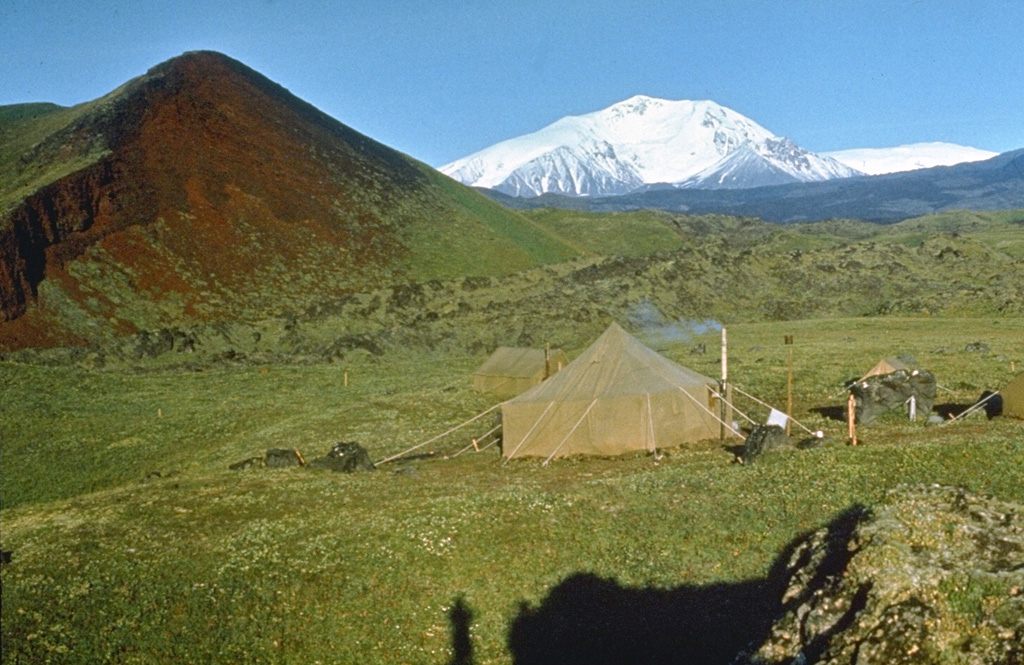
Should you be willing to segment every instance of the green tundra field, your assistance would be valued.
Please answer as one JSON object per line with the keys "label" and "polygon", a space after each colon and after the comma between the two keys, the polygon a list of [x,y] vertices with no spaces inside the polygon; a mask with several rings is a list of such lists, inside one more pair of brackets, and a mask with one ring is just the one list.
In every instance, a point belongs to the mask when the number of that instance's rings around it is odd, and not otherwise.
{"label": "green tundra field", "polygon": [[[459,453],[490,426],[473,424],[368,472],[345,474],[306,468],[229,470],[228,465],[275,447],[298,449],[310,460],[340,441],[359,441],[376,462],[407,450],[495,405],[497,398],[472,392],[471,372],[488,354],[446,350],[358,354],[333,362],[222,362],[185,366],[142,360],[130,365],[1,362],[3,547],[12,557],[2,570],[4,663],[59,663],[509,663],[539,640],[571,638],[541,624],[545,605],[600,598],[626,615],[636,594],[668,594],[692,614],[675,618],[673,640],[707,662],[725,662],[742,647],[765,599],[757,592],[788,543],[854,505],[875,506],[897,484],[954,484],[1009,500],[1024,501],[1024,422],[978,414],[948,425],[926,425],[894,410],[859,432],[860,445],[847,446],[842,381],[859,376],[885,355],[908,354],[938,378],[937,404],[949,409],[971,405],[985,389],[998,389],[1024,368],[1020,316],[971,318],[917,316],[840,318],[728,324],[730,379],[740,388],[779,408],[785,408],[788,350],[782,339],[793,334],[794,417],[810,430],[823,430],[830,440],[816,449],[771,451],[749,466],[735,463],[736,438],[613,459],[515,460],[503,464],[497,448]],[[719,376],[719,331],[711,330],[659,348],[664,355],[707,376]],[[736,406],[762,423],[766,408],[738,397]],[[612,612],[607,631],[635,624]],[[983,589],[962,604],[966,613],[983,600]],[[566,351],[574,358],[590,340],[581,339]]]}

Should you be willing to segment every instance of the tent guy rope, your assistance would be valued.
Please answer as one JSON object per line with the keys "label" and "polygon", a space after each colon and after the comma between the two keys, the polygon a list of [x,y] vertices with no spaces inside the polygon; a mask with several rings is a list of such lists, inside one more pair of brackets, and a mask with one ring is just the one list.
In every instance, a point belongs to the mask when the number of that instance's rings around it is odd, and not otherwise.
{"label": "tent guy rope", "polygon": [[513,458],[518,451],[537,427],[542,420],[555,404],[556,402],[552,401],[526,434],[520,442],[504,461],[503,465]]}
{"label": "tent guy rope", "polygon": [[[456,457],[474,447],[501,428],[501,424],[494,427],[486,433],[478,438],[468,445],[451,456]],[[479,448],[476,452],[481,452],[495,443],[497,439],[483,448]]]}
{"label": "tent guy rope", "polygon": [[378,465],[387,463],[398,459],[415,450],[444,437],[473,422],[500,407],[500,403],[493,406],[485,411],[454,427],[434,437],[412,447],[403,452],[387,458],[377,463]]}
{"label": "tent guy rope", "polygon": [[558,451],[576,430],[586,417],[598,400],[594,399],[584,412],[566,435],[543,464],[545,467],[557,453]]}
{"label": "tent guy rope", "polygon": [[987,396],[956,416],[942,423],[943,425],[947,425],[971,414],[979,410],[987,402],[994,397],[999,394],[999,391],[995,391]]}
{"label": "tent guy rope", "polygon": [[[772,406],[747,393],[734,384],[732,388],[742,395],[770,409],[775,409]],[[816,436],[817,432],[812,431],[790,415],[786,415],[791,421],[795,423],[802,429],[808,433]]]}

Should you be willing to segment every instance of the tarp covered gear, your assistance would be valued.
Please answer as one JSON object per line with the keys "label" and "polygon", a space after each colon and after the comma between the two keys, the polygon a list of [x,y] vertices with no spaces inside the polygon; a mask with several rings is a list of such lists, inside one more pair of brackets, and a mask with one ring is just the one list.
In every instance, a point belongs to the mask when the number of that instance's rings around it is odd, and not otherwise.
{"label": "tarp covered gear", "polygon": [[529,456],[550,458],[583,455],[615,456],[634,451],[650,451],[719,436],[719,424],[714,414],[718,407],[712,393],[718,389],[716,381],[672,362],[645,346],[614,322],[587,350],[549,380],[502,404],[503,432],[503,456],[507,458]]}
{"label": "tarp covered gear", "polygon": [[1024,419],[1024,372],[1016,377],[999,392],[1002,399],[1002,415],[1006,415]]}
{"label": "tarp covered gear", "polygon": [[320,468],[349,473],[360,470],[373,471],[375,467],[368,453],[360,444],[353,442],[338,442],[332,446],[326,455],[312,460],[309,465],[312,468]]}
{"label": "tarp covered gear", "polygon": [[928,370],[900,370],[884,375],[877,375],[859,381],[851,386],[850,391],[854,396],[856,405],[856,423],[869,425],[881,412],[907,404],[912,397],[915,401],[916,410],[924,415],[930,413],[934,405],[936,386],[935,377]]}
{"label": "tarp covered gear", "polygon": [[792,445],[792,440],[786,435],[784,427],[772,424],[756,425],[745,440],[743,449],[738,457],[740,462],[746,464],[750,463],[768,449]]}
{"label": "tarp covered gear", "polygon": [[561,349],[548,350],[527,348],[499,347],[492,354],[473,374],[473,390],[505,396],[515,396],[529,389],[555,374],[569,363],[568,357]]}

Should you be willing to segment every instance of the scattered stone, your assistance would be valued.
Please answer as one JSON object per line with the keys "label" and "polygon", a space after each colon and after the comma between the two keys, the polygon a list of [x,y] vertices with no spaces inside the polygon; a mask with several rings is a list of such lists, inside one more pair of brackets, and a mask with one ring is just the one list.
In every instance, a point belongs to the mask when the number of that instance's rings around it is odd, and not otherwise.
{"label": "scattered stone", "polygon": [[266,465],[266,459],[262,456],[255,456],[229,465],[229,470],[242,470],[252,468],[264,468]]}
{"label": "scattered stone", "polygon": [[1011,665],[1024,661],[1024,506],[954,487],[936,485],[898,488],[890,492],[886,504],[873,513],[861,507],[852,508],[822,529],[797,542],[777,568],[780,611],[765,639],[751,646],[733,661],[734,665],[873,663],[892,665],[947,662],[980,665]]}
{"label": "scattered stone", "polygon": [[293,449],[267,449],[265,456],[265,466],[268,468],[285,468],[299,466],[303,465],[303,460],[297,450]]}
{"label": "scattered stone", "polygon": [[360,444],[353,442],[337,442],[325,456],[316,458],[311,461],[309,466],[313,468],[321,468],[344,472],[353,472],[359,470],[373,471],[375,467],[367,452]]}
{"label": "scattered stone", "polygon": [[165,473],[158,471],[151,471],[144,476],[140,481],[140,483],[147,483],[156,480],[170,478],[178,475],[179,471],[172,471]]}
{"label": "scattered stone", "polygon": [[967,352],[978,353],[988,353],[990,349],[989,345],[983,342],[978,341],[966,345],[964,350]]}

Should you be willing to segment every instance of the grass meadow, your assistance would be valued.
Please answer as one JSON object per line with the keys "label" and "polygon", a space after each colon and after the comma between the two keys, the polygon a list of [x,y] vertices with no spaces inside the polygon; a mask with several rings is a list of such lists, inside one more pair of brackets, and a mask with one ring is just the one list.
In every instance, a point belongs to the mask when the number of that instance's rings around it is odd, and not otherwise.
{"label": "grass meadow", "polygon": [[[227,465],[274,447],[298,448],[307,459],[324,454],[336,440],[358,441],[376,461],[409,449],[493,406],[494,397],[473,393],[470,374],[486,355],[410,351],[335,363],[214,365],[187,369],[145,364],[99,368],[0,363],[2,446],[2,546],[13,558],[2,570],[2,646],[5,663],[511,663],[523,635],[513,628],[579,574],[593,574],[624,592],[729,590],[763,578],[788,543],[854,504],[879,505],[888,490],[903,483],[949,483],[1024,503],[1024,422],[979,414],[949,426],[924,425],[893,411],[860,431],[861,446],[846,446],[846,424],[832,417],[845,405],[841,382],[864,372],[886,355],[909,354],[939,379],[938,404],[971,404],[984,389],[998,388],[1024,368],[1024,340],[1020,318],[881,317],[729,325],[729,375],[738,387],[781,408],[785,407],[787,364],[792,349],[794,416],[809,429],[822,429],[833,441],[813,450],[775,450],[747,466],[733,463],[734,441],[709,441],[653,455],[503,463],[496,449],[454,455],[490,425],[471,425],[368,473],[341,474],[302,468],[231,471]],[[664,355],[708,376],[719,376],[719,333],[712,331],[667,348]],[[763,422],[765,407],[737,398],[737,407]],[[735,645],[723,636],[722,654]]]}

